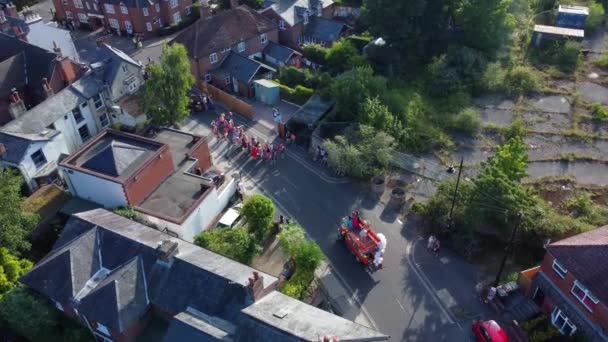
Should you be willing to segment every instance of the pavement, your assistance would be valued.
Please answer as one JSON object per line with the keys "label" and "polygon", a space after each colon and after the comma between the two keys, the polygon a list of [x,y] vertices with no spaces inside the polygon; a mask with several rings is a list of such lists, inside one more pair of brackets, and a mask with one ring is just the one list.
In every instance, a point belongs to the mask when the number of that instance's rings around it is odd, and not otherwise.
{"label": "pavement", "polygon": [[[289,146],[286,158],[278,160],[276,165],[272,166],[260,160],[253,160],[246,154],[229,146],[227,142],[214,140],[210,142],[214,163],[228,172],[239,172],[242,178],[244,190],[262,193],[273,199],[279,210],[300,223],[306,230],[308,235],[317,242],[327,257],[333,279],[327,280],[340,286],[333,298],[345,307],[340,313],[343,317],[376,327],[382,332],[391,336],[391,341],[469,341],[469,324],[475,318],[491,318],[493,313],[474,297],[474,288],[480,278],[476,268],[448,251],[442,252],[440,258],[436,259],[419,251],[419,224],[412,220],[402,220],[399,211],[385,205],[370,195],[366,186],[341,178],[332,177],[317,164],[312,163],[303,149],[297,146]],[[359,210],[378,232],[384,233],[388,239],[388,245],[384,260],[384,269],[370,274],[348,252],[342,243],[336,241],[338,224],[341,218],[355,209]],[[209,135],[208,122],[216,118],[217,112],[195,114],[184,123],[181,128],[198,134]],[[247,133],[270,140],[277,137],[265,126],[237,116],[236,123],[246,125]]]}

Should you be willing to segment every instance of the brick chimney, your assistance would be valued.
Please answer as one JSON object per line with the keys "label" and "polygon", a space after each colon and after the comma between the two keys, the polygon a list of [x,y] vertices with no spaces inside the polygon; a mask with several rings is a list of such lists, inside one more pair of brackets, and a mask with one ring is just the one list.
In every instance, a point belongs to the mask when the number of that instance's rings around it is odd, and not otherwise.
{"label": "brick chimney", "polygon": [[21,27],[22,26],[14,26],[13,29],[15,36],[16,37],[24,41],[27,41],[26,32],[23,31]]}
{"label": "brick chimney", "polygon": [[253,273],[253,277],[249,278],[248,279],[247,290],[252,299],[255,301],[263,296],[264,287],[263,276],[260,276],[259,273],[254,271]]}
{"label": "brick chimney", "polygon": [[158,253],[158,261],[164,264],[170,265],[173,261],[173,257],[178,254],[178,243],[174,241],[168,240],[164,240],[159,242],[156,249]]}
{"label": "brick chimney", "polygon": [[49,83],[47,78],[43,78],[42,81],[42,86],[45,94],[45,98],[47,98],[51,97],[54,93],[54,92],[50,84]]}
{"label": "brick chimney", "polygon": [[18,12],[16,6],[11,2],[7,4],[4,10],[4,13],[9,17],[13,17],[18,18]]}
{"label": "brick chimney", "polygon": [[61,50],[57,43],[55,42],[57,41],[53,41],[53,50],[58,56],[62,56]]}
{"label": "brick chimney", "polygon": [[239,6],[239,0],[230,0],[230,5],[231,9],[234,9]]}
{"label": "brick chimney", "polygon": [[24,102],[21,98],[18,92],[14,87],[10,96],[10,98],[9,96],[10,102],[8,108],[10,115],[13,119],[17,118],[27,111]]}
{"label": "brick chimney", "polygon": [[77,79],[78,73],[74,64],[68,57],[58,56],[56,60],[58,69],[61,77],[67,86],[72,83]]}
{"label": "brick chimney", "polygon": [[211,7],[209,4],[209,0],[200,0],[200,5],[199,10],[200,14],[200,18],[206,20],[211,19],[212,15],[213,15],[212,12]]}

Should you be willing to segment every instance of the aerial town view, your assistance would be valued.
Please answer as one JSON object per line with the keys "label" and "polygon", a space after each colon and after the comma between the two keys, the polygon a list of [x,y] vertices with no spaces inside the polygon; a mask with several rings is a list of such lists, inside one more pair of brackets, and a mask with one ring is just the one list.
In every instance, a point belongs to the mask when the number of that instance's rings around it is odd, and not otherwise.
{"label": "aerial town view", "polygon": [[406,341],[419,342],[608,342],[608,0],[0,0],[0,342],[195,342],[199,341],[270,342]]}

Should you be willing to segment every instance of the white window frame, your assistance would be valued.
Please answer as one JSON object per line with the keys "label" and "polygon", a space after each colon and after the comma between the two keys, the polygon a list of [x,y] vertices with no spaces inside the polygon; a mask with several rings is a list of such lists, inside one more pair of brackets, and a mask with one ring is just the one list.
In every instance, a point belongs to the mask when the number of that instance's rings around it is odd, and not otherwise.
{"label": "white window frame", "polygon": [[217,53],[213,53],[209,55],[210,63],[213,64],[217,63],[218,62],[218,58]]}
{"label": "white window frame", "polygon": [[106,4],[108,3],[104,4],[104,9],[106,13],[111,14],[115,14],[115,10],[113,5],[111,4]]}
{"label": "white window frame", "polygon": [[224,82],[226,86],[230,85],[232,83],[231,78],[230,76],[225,76],[224,78]]}
{"label": "white window frame", "polygon": [[237,46],[237,51],[240,53],[245,51],[246,49],[246,43],[244,42],[240,42]]}
{"label": "white window frame", "polygon": [[306,10],[303,15],[303,21],[304,25],[307,25],[309,22],[309,16],[310,14],[308,10]]}
{"label": "white window frame", "polygon": [[[133,27],[131,22],[127,20],[125,22],[124,20],[125,29],[128,33],[132,33],[133,31]],[[123,71],[126,72],[126,66],[123,65]]]}
{"label": "white window frame", "polygon": [[82,1],[83,0],[73,0],[74,6],[76,8],[83,9],[84,7]]}
{"label": "white window frame", "polygon": [[111,18],[109,18],[108,21],[109,25],[111,28],[119,30],[120,28],[120,24],[117,19]]}
{"label": "white window frame", "polygon": [[73,19],[73,15],[71,11],[67,11],[65,12],[66,14],[66,19],[71,20]]}
{"label": "white window frame", "polygon": [[191,7],[189,6],[187,7],[186,7],[185,11],[185,15],[189,16],[191,13]]}
{"label": "white window frame", "polygon": [[261,44],[266,44],[268,42],[268,38],[267,33],[266,35],[265,33],[260,35],[260,40]]}
{"label": "white window frame", "polygon": [[[581,304],[590,312],[594,313],[594,310],[591,306],[590,308],[584,300],[588,298],[592,302],[595,304],[599,304],[599,299],[593,295],[593,293],[589,290],[581,283],[577,280],[576,279],[571,289],[571,293],[574,297],[578,299]],[[573,289],[577,288],[584,293],[583,297],[581,298]]]}
{"label": "white window frame", "polygon": [[148,15],[149,17],[149,11],[147,7],[143,7],[145,8],[142,8],[143,16],[147,17]]}
{"label": "white window frame", "polygon": [[153,29],[152,24],[150,22],[146,22],[146,28],[148,32],[151,32]]}
{"label": "white window frame", "polygon": [[91,10],[91,6],[90,6],[89,2],[86,2],[84,3],[87,10]]}
{"label": "white window frame", "polygon": [[[84,143],[92,138],[91,132],[88,127],[88,125],[84,124],[78,128],[78,132],[81,139],[83,143]],[[87,136],[85,137],[83,137],[81,130],[86,130]]]}
{"label": "white window frame", "polygon": [[98,322],[96,322],[96,330],[107,336],[111,336],[109,331],[107,327],[102,324]]}
{"label": "white window frame", "polygon": [[204,78],[205,82],[211,82],[212,78],[211,74],[209,73],[208,73],[204,75]]}
{"label": "white window frame", "polygon": [[228,52],[232,49],[229,47],[227,47],[221,50],[222,55],[223,54]]}
{"label": "white window frame", "polygon": [[[104,102],[100,94],[97,94],[92,97],[95,109],[98,110],[99,110],[105,106]],[[99,102],[99,107],[97,103],[97,102]]]}
{"label": "white window frame", "polygon": [[279,20],[279,29],[284,30],[286,30],[287,29],[286,24],[287,23],[283,20]]}
{"label": "white window frame", "polygon": [[136,91],[137,89],[137,84],[136,82],[132,82],[130,83],[129,83],[127,87],[129,92],[132,93]]}
{"label": "white window frame", "polygon": [[82,13],[78,13],[78,21],[81,23],[88,23],[88,16],[86,14]]}
{"label": "white window frame", "polygon": [[[551,322],[553,326],[557,328],[562,335],[564,334],[564,328],[567,324],[572,330],[569,336],[573,335],[577,329],[576,325],[572,323],[570,319],[557,307],[555,307],[552,312],[551,315]],[[564,323],[559,326],[558,327],[557,322],[559,318],[563,319]]]}
{"label": "white window frame", "polygon": [[[37,169],[41,168],[42,167],[48,163],[48,161],[44,152],[42,148],[41,148],[30,154],[30,158]],[[37,163],[33,156],[39,152],[42,157],[41,163]]]}
{"label": "white window frame", "polygon": [[121,3],[119,6],[120,8],[121,13],[124,14],[128,14],[128,9],[125,5]]}
{"label": "white window frame", "polygon": [[170,0],[170,8],[172,9],[177,7],[178,5],[178,1],[176,0]]}
{"label": "white window frame", "polygon": [[93,3],[93,9],[96,11],[98,11],[98,7],[96,3]]}
{"label": "white window frame", "polygon": [[[106,127],[110,125],[110,121],[108,116],[107,113],[103,113],[100,117],[99,115],[99,120],[102,127]],[[105,120],[105,124],[104,122]]]}
{"label": "white window frame", "polygon": [[181,15],[179,11],[173,14],[173,20],[175,24],[177,24],[182,21]]}
{"label": "white window frame", "polygon": [[61,311],[64,312],[64,308],[63,308],[62,304],[56,301],[53,301],[55,305],[56,308]]}
{"label": "white window frame", "polygon": [[160,12],[160,6],[157,2],[157,4],[155,4],[155,9],[157,13]]}
{"label": "white window frame", "polygon": [[561,278],[564,279],[566,274],[568,273],[567,269],[556,260],[558,259],[554,259],[552,264],[552,268],[557,275]]}

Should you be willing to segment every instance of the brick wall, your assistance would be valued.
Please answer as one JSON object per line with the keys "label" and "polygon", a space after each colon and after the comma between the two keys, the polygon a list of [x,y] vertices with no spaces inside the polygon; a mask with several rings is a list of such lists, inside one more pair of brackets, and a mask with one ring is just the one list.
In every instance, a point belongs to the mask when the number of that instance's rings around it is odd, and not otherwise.
{"label": "brick wall", "polygon": [[139,205],[148,194],[152,191],[168,176],[173,172],[174,168],[172,157],[168,145],[161,148],[160,154],[156,156],[150,163],[145,165],[142,170],[130,177],[124,184],[125,192],[129,205],[135,206]]}
{"label": "brick wall", "polygon": [[211,167],[212,163],[211,155],[208,146],[208,142],[206,138],[201,138],[193,147],[190,152],[191,157],[198,159],[198,165],[202,170],[203,172],[207,170]]}
{"label": "brick wall", "polygon": [[[554,258],[550,253],[546,253],[541,265],[541,269],[551,282],[557,286],[563,294],[591,320],[601,325],[605,331],[608,331],[608,308],[605,303],[599,302],[596,306],[592,314],[585,306],[583,306],[577,298],[572,295],[571,290],[576,278],[571,272],[567,272],[563,279],[553,270],[552,266]],[[543,302],[543,309],[548,312],[553,309],[553,305],[551,301],[549,301],[546,306]],[[547,302],[548,297],[546,297],[545,302]]]}

